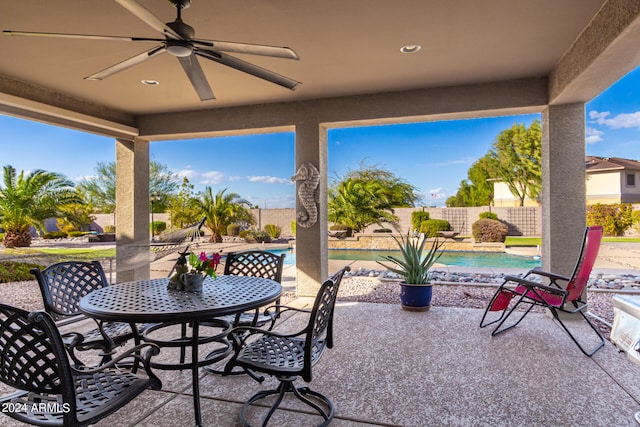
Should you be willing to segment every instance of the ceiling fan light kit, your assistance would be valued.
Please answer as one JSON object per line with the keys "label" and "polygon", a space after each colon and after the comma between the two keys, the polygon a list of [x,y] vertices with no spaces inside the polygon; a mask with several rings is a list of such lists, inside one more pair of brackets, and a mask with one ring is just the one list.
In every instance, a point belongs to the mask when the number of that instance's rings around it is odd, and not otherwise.
{"label": "ceiling fan light kit", "polygon": [[137,42],[155,42],[159,45],[84,78],[88,80],[102,80],[112,75],[139,64],[157,55],[167,52],[176,57],[199,97],[203,101],[216,99],[197,58],[204,58],[292,90],[301,83],[297,81],[224,53],[228,52],[288,59],[299,60],[299,56],[292,48],[222,41],[195,39],[195,29],[183,22],[181,16],[181,11],[189,7],[192,0],[169,0],[176,8],[176,19],[172,22],[164,23],[152,13],[135,0],[114,0],[155,30],[161,33],[164,39],[97,35],[51,33],[3,30],[4,34],[10,36],[22,36],[124,41]]}

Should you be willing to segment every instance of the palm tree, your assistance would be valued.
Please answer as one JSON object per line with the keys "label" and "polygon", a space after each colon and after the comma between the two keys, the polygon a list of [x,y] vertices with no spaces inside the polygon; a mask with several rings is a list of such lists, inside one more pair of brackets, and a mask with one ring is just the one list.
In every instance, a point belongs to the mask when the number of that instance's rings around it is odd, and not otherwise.
{"label": "palm tree", "polygon": [[0,189],[0,223],[4,231],[3,243],[5,247],[29,247],[31,243],[30,227],[34,226],[41,231],[45,231],[44,224],[45,219],[58,216],[59,212],[59,206],[79,201],[72,182],[61,174],[39,170],[33,171],[26,175],[22,170],[19,175],[11,165],[5,165],[3,185]]}
{"label": "palm tree", "polygon": [[230,223],[245,222],[253,225],[255,221],[249,210],[250,202],[242,198],[236,193],[226,193],[227,187],[213,195],[211,187],[206,187],[201,199],[197,198],[193,199],[193,205],[206,217],[205,226],[211,231],[211,242],[222,243],[222,234],[226,234],[226,229]]}
{"label": "palm tree", "polygon": [[369,225],[375,224],[390,223],[396,228],[399,220],[393,213],[393,209],[387,193],[387,188],[377,181],[364,181],[356,179],[348,179],[339,183],[329,191],[328,218],[332,223],[347,225],[357,232],[364,230]]}

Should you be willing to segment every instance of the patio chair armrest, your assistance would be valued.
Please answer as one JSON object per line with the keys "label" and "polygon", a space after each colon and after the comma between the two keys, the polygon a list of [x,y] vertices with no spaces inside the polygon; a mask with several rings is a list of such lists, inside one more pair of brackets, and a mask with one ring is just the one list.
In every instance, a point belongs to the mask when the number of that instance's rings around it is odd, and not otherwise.
{"label": "patio chair armrest", "polygon": [[[293,311],[305,313],[311,313],[311,310],[307,309],[300,308],[284,305],[280,305],[280,313],[287,311]],[[266,310],[265,313],[266,315]]]}
{"label": "patio chair armrest", "polygon": [[[93,367],[79,366],[81,367],[71,367],[72,371],[79,374],[97,373],[113,367],[120,363],[125,359],[130,358],[135,358],[142,362],[143,367],[150,378],[156,378],[155,374],[152,373],[150,367],[150,360],[152,356],[157,356],[160,352],[160,348],[158,345],[151,343],[142,343],[131,348],[125,351],[114,358],[103,364]],[[143,357],[141,354],[141,350],[147,347],[149,348]]]}
{"label": "patio chair armrest", "polygon": [[525,277],[529,275],[529,274],[533,274],[549,278],[552,281],[559,280],[566,281],[566,282],[570,281],[570,277],[550,272],[549,272],[536,268],[531,270],[530,270]]}
{"label": "patio chair armrest", "polygon": [[82,344],[84,340],[84,336],[80,333],[76,332],[68,332],[60,334],[63,341],[69,349],[72,349]]}
{"label": "patio chair armrest", "polygon": [[258,334],[263,335],[267,335],[286,338],[287,337],[295,337],[300,335],[307,330],[287,334],[276,332],[262,328],[253,326],[236,326],[228,331],[227,335],[231,337],[245,337],[240,341],[245,342],[247,337]]}
{"label": "patio chair armrest", "polygon": [[298,308],[284,305],[274,305],[266,308],[264,312],[263,311],[264,316],[269,317],[271,322],[270,326],[267,328],[270,332],[275,326],[277,320],[283,312],[289,311],[293,311],[305,313],[309,314],[312,310]]}
{"label": "patio chair armrest", "polygon": [[560,288],[552,286],[545,285],[540,283],[528,280],[523,278],[519,278],[511,276],[506,276],[505,280],[511,281],[519,284],[525,287],[530,290],[540,289],[546,292],[562,296],[566,296],[567,292],[565,289]]}

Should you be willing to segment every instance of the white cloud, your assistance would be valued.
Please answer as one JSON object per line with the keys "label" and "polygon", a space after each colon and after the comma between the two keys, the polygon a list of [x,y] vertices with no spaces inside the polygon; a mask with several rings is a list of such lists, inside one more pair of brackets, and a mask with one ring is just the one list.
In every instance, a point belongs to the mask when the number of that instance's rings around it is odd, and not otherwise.
{"label": "white cloud", "polygon": [[292,184],[292,181],[289,179],[282,178],[270,176],[250,176],[246,178],[251,182],[260,182],[270,184]]}
{"label": "white cloud", "polygon": [[210,171],[201,174],[202,179],[200,182],[203,184],[218,184],[222,182],[224,177],[224,174],[218,171]]}
{"label": "white cloud", "polygon": [[613,129],[628,128],[636,128],[640,129],[640,111],[629,113],[624,113],[611,117],[610,112],[599,112],[594,110],[589,112],[589,116],[592,121],[601,125],[609,127]]}
{"label": "white cloud", "polygon": [[178,171],[176,174],[180,177],[183,178],[185,177],[191,181],[199,175],[195,170],[189,168]]}
{"label": "white cloud", "polygon": [[453,159],[441,162],[433,163],[429,164],[429,166],[438,167],[455,165],[457,164],[470,165],[474,163],[477,159],[478,158],[469,157],[465,157],[463,158]]}
{"label": "white cloud", "polygon": [[602,136],[604,132],[597,129],[591,127],[587,127],[586,130],[586,143],[589,144],[594,144],[603,140]]}
{"label": "white cloud", "polygon": [[237,181],[242,179],[242,176],[229,176],[228,179],[228,181],[233,182],[233,181]]}
{"label": "white cloud", "polygon": [[[74,181],[78,183],[79,183],[85,180],[89,181],[93,180],[98,179],[98,176],[94,175],[87,175],[83,176],[78,176],[74,178]],[[25,175],[29,174],[27,173],[29,172],[25,172]]]}

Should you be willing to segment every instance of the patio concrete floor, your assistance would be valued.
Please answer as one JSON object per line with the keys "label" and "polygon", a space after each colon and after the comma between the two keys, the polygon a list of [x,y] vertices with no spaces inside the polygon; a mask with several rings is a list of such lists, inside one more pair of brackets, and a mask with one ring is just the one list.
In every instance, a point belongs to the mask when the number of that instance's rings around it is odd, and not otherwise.
{"label": "patio concrete floor", "polygon": [[[345,426],[636,426],[633,414],[640,410],[640,368],[609,343],[592,358],[584,356],[559,326],[546,315],[532,313],[517,327],[497,337],[490,337],[490,329],[478,329],[482,310],[439,307],[420,313],[403,311],[398,305],[363,303],[342,303],[338,301],[335,314],[335,347],[326,351],[314,370],[311,388],[322,392],[334,402],[336,413],[332,426]],[[194,425],[190,371],[158,371],[164,387],[159,391],[147,391],[127,406],[97,425],[103,426],[128,426],[169,427]],[[239,426],[238,414],[243,402],[259,390],[276,387],[277,381],[269,377],[262,385],[245,376],[221,377],[201,370],[200,377],[203,424],[207,426]],[[270,426],[298,426],[317,425],[321,417],[298,412],[299,406],[285,400],[284,409],[276,412]],[[291,331],[300,328],[307,320],[302,313],[281,319],[277,331]],[[3,426],[23,425],[3,416],[0,422]],[[166,360],[178,356],[164,349],[158,357]],[[312,299],[298,298],[294,305],[311,305]],[[586,326],[579,323],[580,332],[588,332]]]}
{"label": "patio concrete floor", "polygon": [[[334,403],[337,412],[332,425],[341,426],[637,426],[633,415],[640,410],[640,366],[631,361],[609,342],[591,358],[583,355],[558,324],[545,315],[532,313],[517,327],[496,337],[490,337],[491,328],[478,329],[482,310],[436,306],[423,313],[405,312],[398,305],[343,302],[338,301],[335,316],[335,347],[327,351],[316,366],[310,387],[328,396]],[[194,424],[190,371],[157,371],[163,383],[163,390],[145,392],[129,405],[98,424],[105,427],[136,426],[161,427],[189,426]],[[277,387],[277,381],[269,377],[262,385],[245,376],[223,377],[201,370],[200,375],[203,422],[204,426],[239,426],[238,413],[243,403],[257,391]],[[595,270],[619,273],[639,272],[640,245],[625,245],[624,249],[603,245]],[[300,407],[285,400],[282,410],[277,412],[270,425],[299,427],[321,423],[320,417],[299,412]],[[307,320],[303,314],[281,318],[276,330],[289,331],[301,329]],[[353,268],[376,268],[373,262],[330,261],[330,273],[349,263]],[[283,281],[284,290],[295,288],[295,266],[286,266]],[[172,264],[167,257],[151,270],[158,277],[165,277]],[[158,359],[177,360],[175,350],[163,349]],[[289,305],[303,306],[312,304],[311,298],[299,298]],[[2,416],[0,426],[24,425]],[[588,340],[589,328],[578,321],[577,326]],[[6,387],[0,385],[0,394],[7,392]],[[206,354],[208,348],[201,348],[200,355]]]}

